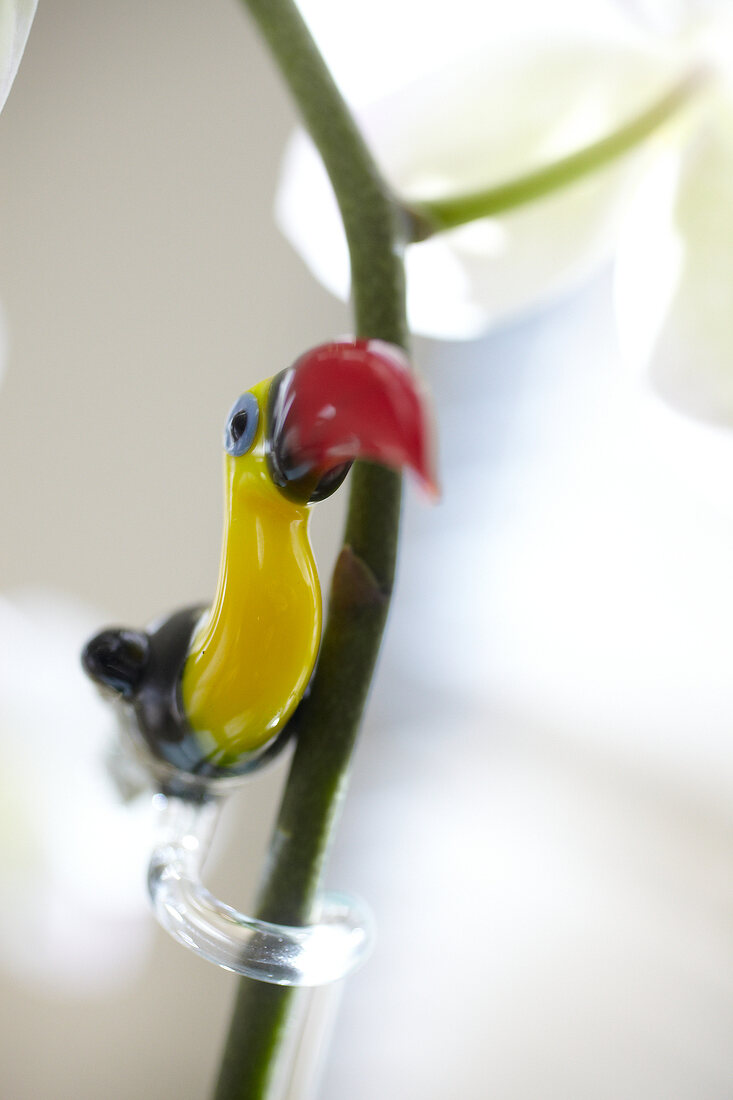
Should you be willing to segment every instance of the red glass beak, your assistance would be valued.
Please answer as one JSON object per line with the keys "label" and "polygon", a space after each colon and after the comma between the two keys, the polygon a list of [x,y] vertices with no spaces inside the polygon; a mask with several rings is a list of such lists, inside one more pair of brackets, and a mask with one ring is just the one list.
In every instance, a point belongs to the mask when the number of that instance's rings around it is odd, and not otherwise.
{"label": "red glass beak", "polygon": [[409,466],[432,497],[437,495],[432,442],[432,422],[427,395],[400,349],[383,341],[332,342],[307,352],[279,379],[271,413],[271,446],[281,468],[290,467],[293,479],[317,470],[319,477],[357,458],[367,459],[398,469]]}

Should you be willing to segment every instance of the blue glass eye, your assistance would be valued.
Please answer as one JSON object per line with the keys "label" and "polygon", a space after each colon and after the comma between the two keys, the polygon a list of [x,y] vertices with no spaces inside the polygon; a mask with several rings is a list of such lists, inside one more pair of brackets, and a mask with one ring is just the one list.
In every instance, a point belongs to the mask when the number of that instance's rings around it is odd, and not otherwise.
{"label": "blue glass eye", "polygon": [[227,421],[224,438],[224,446],[227,453],[235,457],[245,454],[252,446],[257,430],[259,415],[259,409],[256,397],[251,393],[245,393],[239,398],[230,411]]}

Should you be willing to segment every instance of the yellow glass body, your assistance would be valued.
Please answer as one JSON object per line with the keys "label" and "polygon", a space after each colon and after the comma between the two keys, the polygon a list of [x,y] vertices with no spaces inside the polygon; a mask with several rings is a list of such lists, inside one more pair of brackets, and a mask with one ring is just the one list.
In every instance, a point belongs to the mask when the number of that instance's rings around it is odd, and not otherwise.
{"label": "yellow glass body", "polygon": [[181,687],[185,714],[200,743],[205,756],[215,757],[219,764],[226,765],[270,742],[288,720],[300,700],[312,674],[320,643],[322,614],[320,585],[308,535],[309,507],[289,500],[272,482],[265,454],[265,410],[270,383],[269,379],[252,388],[260,408],[259,424],[251,449],[241,457],[225,456],[225,502],[224,535],[217,592],[213,604],[196,632],[183,672]]}

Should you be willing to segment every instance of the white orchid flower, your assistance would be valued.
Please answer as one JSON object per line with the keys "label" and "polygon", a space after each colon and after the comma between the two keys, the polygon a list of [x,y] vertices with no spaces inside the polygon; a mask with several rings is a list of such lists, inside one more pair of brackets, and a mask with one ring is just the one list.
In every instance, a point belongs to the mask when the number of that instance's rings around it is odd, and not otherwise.
{"label": "white orchid flower", "polygon": [[0,967],[39,992],[86,996],[132,980],[140,971],[153,928],[146,896],[145,877],[152,836],[151,800],[143,798],[124,806],[106,767],[105,756],[112,738],[111,714],[82,673],[78,654],[84,641],[99,623],[99,616],[66,597],[40,592],[14,598],[0,598],[0,869],[3,902],[0,906]]}
{"label": "white orchid flower", "polygon": [[[413,331],[439,337],[467,338],[571,289],[602,262],[617,257],[616,294],[620,340],[627,359],[644,372],[658,392],[687,412],[722,424],[733,421],[733,326],[729,321],[733,283],[733,97],[726,71],[733,73],[733,24],[728,4],[717,0],[616,0],[616,4],[562,2],[546,11],[531,0],[518,0],[507,14],[491,3],[481,12],[459,0],[450,20],[421,34],[417,60],[369,38],[371,26],[380,26],[379,13],[358,25],[359,55],[345,49],[346,27],[327,0],[304,0],[305,13],[389,183],[406,203],[439,207],[448,197],[510,185],[630,128],[635,134],[622,153],[525,200],[407,247],[408,313]],[[341,298],[349,293],[348,255],[334,200],[321,165],[306,136],[298,132],[288,147],[275,207],[279,225],[322,283]],[[377,70],[380,99],[366,102],[367,73]],[[408,34],[397,4],[395,35]],[[645,114],[652,125],[633,128]]]}
{"label": "white orchid flower", "polygon": [[37,0],[0,0],[0,111],[4,105],[16,74],[26,43],[37,5]]}
{"label": "white orchid flower", "polygon": [[[675,49],[644,35],[614,7],[592,0],[581,7],[568,1],[542,16],[534,3],[511,4],[511,15],[488,3],[483,23],[475,4],[452,14],[448,31],[420,32],[420,49],[394,59],[387,46],[369,41],[369,27],[380,22],[378,15],[358,26],[359,48],[355,74],[350,67],[353,56],[337,38],[338,16],[327,22],[326,3],[307,0],[304,11],[390,185],[407,203],[433,202],[505,184],[526,176],[601,139],[657,102],[678,80],[685,64]],[[620,158],[575,183],[498,215],[481,218],[407,248],[408,316],[414,332],[463,339],[572,287],[613,253],[626,200],[649,162],[652,148],[642,143],[634,155]],[[349,293],[348,254],[334,200],[319,159],[302,132],[290,144],[276,201],[276,216],[283,231],[326,287],[343,298]],[[371,65],[372,102],[366,101],[367,75],[362,57]]]}
{"label": "white orchid flower", "polygon": [[[491,46],[358,111],[360,124],[393,189],[412,204],[468,192],[525,175],[602,137],[620,118],[633,113],[635,104],[654,101],[670,81],[671,64],[660,54],[651,65],[647,55],[630,45],[610,47],[597,39],[564,40],[514,42],[512,53]],[[613,251],[627,194],[647,161],[647,149],[575,185],[498,217],[484,217],[409,247],[407,254],[408,314],[413,331],[447,338],[469,338],[496,323],[575,285]],[[275,211],[281,228],[325,286],[343,299],[349,293],[349,257],[336,205],[319,158],[305,135],[299,132],[289,146]]]}

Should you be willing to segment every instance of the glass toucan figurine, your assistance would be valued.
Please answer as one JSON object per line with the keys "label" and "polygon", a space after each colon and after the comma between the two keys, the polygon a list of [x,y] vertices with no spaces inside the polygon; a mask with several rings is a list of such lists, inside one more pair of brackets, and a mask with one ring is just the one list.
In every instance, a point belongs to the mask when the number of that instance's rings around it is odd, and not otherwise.
{"label": "glass toucan figurine", "polygon": [[396,468],[409,467],[428,488],[434,488],[429,420],[424,394],[400,349],[379,341],[341,341],[322,345],[302,355],[291,367],[254,386],[237,400],[227,418],[224,436],[225,524],[217,592],[211,606],[180,610],[145,630],[105,629],[86,645],[82,662],[91,679],[120,700],[136,738],[159,772],[208,781],[245,774],[274,752],[312,676],[319,649],[322,617],[320,585],[308,534],[310,506],[332,494],[344,480],[353,459],[363,458]]}

